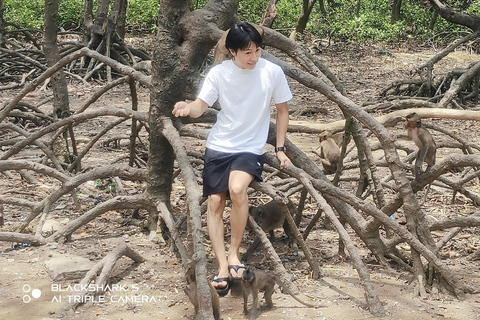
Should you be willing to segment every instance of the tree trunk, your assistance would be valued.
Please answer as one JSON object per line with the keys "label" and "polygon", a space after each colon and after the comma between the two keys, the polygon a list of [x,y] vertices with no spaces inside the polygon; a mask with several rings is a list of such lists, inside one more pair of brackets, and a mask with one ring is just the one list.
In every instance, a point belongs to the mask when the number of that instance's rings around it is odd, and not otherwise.
{"label": "tree trunk", "polygon": [[451,7],[449,5],[445,4],[438,0],[428,0],[437,13],[443,18],[447,21],[456,24],[464,26],[469,28],[473,31],[480,31],[480,17],[474,15],[461,12],[455,10]]}
{"label": "tree trunk", "polygon": [[398,21],[400,20],[400,14],[401,10],[402,0],[393,0],[392,9],[391,24],[393,24]]}
{"label": "tree trunk", "polygon": [[0,47],[2,48],[6,48],[5,41],[5,30],[4,17],[4,13],[3,0],[0,0]]}
{"label": "tree trunk", "polygon": [[276,5],[277,0],[269,0],[269,1],[265,10],[263,13],[261,22],[260,24],[269,28],[271,28],[273,24],[275,18],[277,14]]}
{"label": "tree trunk", "polygon": [[355,15],[356,17],[360,17],[361,1],[362,0],[357,0],[356,5],[355,11]]}
{"label": "tree trunk", "polygon": [[[162,133],[165,128],[162,119],[172,117],[171,111],[175,102],[194,97],[192,93],[197,91],[196,85],[200,70],[204,60],[224,30],[231,26],[238,6],[238,0],[209,1],[203,10],[190,11],[190,1],[163,0],[160,5],[158,31],[153,49],[152,72],[152,79],[149,120],[150,126],[150,145],[148,167],[149,176],[148,185],[148,191],[154,202],[170,203],[170,194],[172,186],[174,159],[173,149],[166,138]],[[197,293],[199,305],[198,319],[212,319],[211,297],[206,275],[206,259],[201,237],[194,240],[197,287]],[[201,212],[188,212],[192,215],[199,215]],[[174,119],[175,125],[180,125],[179,121]],[[219,28],[212,30],[216,23]],[[199,233],[195,232],[194,237]]]}
{"label": "tree trunk", "polygon": [[126,16],[128,4],[128,0],[123,0],[122,3],[118,16],[116,31],[118,35],[121,39],[125,39],[126,27]]}
{"label": "tree trunk", "polygon": [[[43,47],[46,60],[48,66],[51,67],[60,60],[59,50],[57,44],[58,11],[59,1],[57,0],[45,1],[45,20],[44,43]],[[68,92],[67,82],[62,67],[50,77],[53,93],[53,102],[54,108],[53,113],[54,119],[61,119],[70,116]],[[54,142],[54,148],[58,155],[63,155],[64,160],[66,163],[70,163],[71,159],[68,148],[68,132],[64,132],[63,137]]]}
{"label": "tree trunk", "polygon": [[290,38],[294,40],[296,40],[297,34],[302,33],[303,33],[305,29],[309,19],[310,14],[312,10],[316,0],[303,0],[303,3],[302,10],[298,19],[297,24],[295,28],[295,31],[291,33]]}
{"label": "tree trunk", "polygon": [[88,44],[90,37],[90,30],[93,25],[93,0],[85,0],[84,7],[83,29],[83,44],[86,45]]}
{"label": "tree trunk", "polygon": [[322,15],[326,15],[327,13],[325,7],[325,5],[324,0],[319,0],[319,9],[322,14]]}

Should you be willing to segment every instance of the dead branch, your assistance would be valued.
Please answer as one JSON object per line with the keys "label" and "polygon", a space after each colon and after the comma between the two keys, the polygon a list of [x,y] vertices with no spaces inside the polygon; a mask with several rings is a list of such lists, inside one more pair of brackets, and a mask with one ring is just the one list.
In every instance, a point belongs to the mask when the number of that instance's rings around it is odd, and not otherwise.
{"label": "dead branch", "polygon": [[96,101],[105,93],[115,87],[128,81],[128,76],[124,76],[117,79],[111,82],[109,82],[99,89],[94,92],[87,100],[83,102],[76,112],[76,113],[80,113],[83,112]]}
{"label": "dead branch", "polygon": [[[108,254],[91,269],[80,282],[80,287],[86,286],[85,287],[90,288],[88,285],[95,280],[95,290],[83,290],[75,293],[80,297],[91,295],[93,296],[103,294],[108,288],[109,279],[112,275],[114,266],[119,259],[125,256],[131,259],[138,264],[146,261],[140,254],[123,242],[117,246],[113,251]],[[65,317],[70,310],[75,309],[82,303],[79,302],[70,302],[62,305],[59,310],[55,313],[56,317],[61,318]],[[85,301],[84,299],[80,299],[81,301]]]}
{"label": "dead branch", "polygon": [[29,72],[24,74],[23,75],[19,83],[13,83],[8,85],[2,86],[0,86],[0,91],[3,90],[7,90],[12,89],[23,86],[26,80],[35,70],[34,69]]}
{"label": "dead branch", "polygon": [[197,284],[197,293],[199,305],[199,310],[203,310],[204,314],[213,314],[210,290],[207,279],[206,256],[203,244],[203,235],[201,219],[201,211],[199,203],[201,195],[195,176],[193,169],[189,162],[185,147],[182,142],[179,132],[175,128],[170,118],[163,118],[162,121],[163,126],[162,133],[172,146],[178,162],[178,165],[181,169],[181,174],[184,181],[187,199],[188,213],[189,214],[188,221],[191,225],[194,253],[192,257],[195,263],[195,269]]}
{"label": "dead branch", "polygon": [[69,177],[65,174],[57,170],[42,164],[37,163],[25,160],[4,160],[0,162],[0,172],[11,170],[29,170],[37,172],[44,175],[49,176],[60,181],[60,182],[65,183],[68,181]]}
{"label": "dead branch", "polygon": [[437,242],[437,246],[438,250],[439,250],[445,246],[447,242],[454,238],[457,234],[461,232],[464,229],[461,227],[455,227],[439,241]]}
{"label": "dead branch", "polygon": [[466,86],[467,82],[471,81],[480,71],[480,62],[477,63],[467,71],[462,74],[457,80],[452,83],[450,87],[445,93],[443,97],[438,104],[441,107],[447,107],[452,101],[459,92]]}
{"label": "dead branch", "polygon": [[44,245],[48,242],[46,240],[41,237],[28,234],[13,232],[0,232],[0,241],[15,242],[22,243],[26,243],[30,245],[36,246],[40,246]]}
{"label": "dead branch", "polygon": [[[477,166],[480,161],[480,157],[473,155],[451,154],[441,162],[432,167],[430,171],[422,176],[422,180],[409,182],[414,193],[420,190],[437,179],[445,183],[447,181],[453,189],[454,183],[440,176],[451,168],[467,166]],[[397,194],[393,196],[381,210],[386,216],[390,216],[396,212],[402,205],[404,200],[402,199],[401,195],[397,193]],[[476,202],[479,195],[475,197],[472,193],[465,189],[463,185],[458,185],[457,191],[471,198]],[[380,221],[370,221],[368,224],[367,229],[374,229],[380,226]]]}
{"label": "dead branch", "polygon": [[477,31],[466,35],[463,38],[457,39],[452,43],[438,53],[423,64],[417,67],[416,70],[418,72],[423,69],[432,69],[435,64],[442,59],[452,52],[461,45],[468,42],[469,41],[478,37],[480,33]]}
{"label": "dead branch", "polygon": [[[62,196],[73,191],[75,188],[88,181],[115,176],[117,176],[133,180],[146,180],[146,170],[142,169],[134,169],[127,165],[109,165],[111,166],[98,167],[64,181],[59,179],[58,180],[62,181],[62,186],[55,190],[48,196],[38,203],[36,205],[18,229],[19,231],[24,230],[33,219],[44,210],[45,206],[50,206]],[[34,170],[40,172],[45,166],[35,169],[40,165],[36,164],[36,166],[30,167]],[[0,165],[4,162],[8,161],[0,161]],[[30,168],[29,165],[25,168]]]}
{"label": "dead branch", "polygon": [[[398,110],[375,118],[375,120],[382,124],[387,122],[392,118],[400,116],[404,117],[410,113],[415,112],[423,118],[432,118],[466,120],[471,120],[480,121],[480,111],[446,109],[438,108],[438,105],[413,99],[410,99],[399,102],[392,103],[389,105],[398,105],[401,110]],[[288,130],[291,132],[319,133],[326,130],[335,132],[344,130],[345,124],[345,120],[341,120],[325,124],[319,123],[315,123],[304,121],[290,121]],[[431,108],[425,108],[425,106],[431,106]]]}
{"label": "dead branch", "polygon": [[53,123],[46,127],[31,134],[24,140],[18,142],[14,145],[0,157],[0,160],[4,160],[19,152],[21,150],[26,146],[32,144],[36,140],[48,133],[55,131],[70,124],[79,123],[91,119],[107,115],[128,118],[133,118],[148,122],[148,116],[146,113],[121,109],[110,108],[108,109],[100,109],[90,112],[85,112],[80,114],[76,114]]}
{"label": "dead branch", "polygon": [[[170,232],[171,236],[174,240],[175,245],[180,255],[181,260],[183,268],[187,268],[190,259],[187,253],[187,251],[184,245],[180,234],[176,226],[174,217],[172,213],[164,202],[156,202],[156,209],[159,213],[162,219]],[[150,229],[151,233],[150,234],[150,240],[157,235],[152,233],[152,229]]]}
{"label": "dead branch", "polygon": [[[43,142],[39,139],[36,139],[33,143],[41,149],[52,163],[57,170],[62,171],[63,171],[63,169],[58,159],[52,150]],[[0,129],[7,129],[18,132],[19,133],[25,137],[28,137],[30,134],[26,131],[18,126],[17,126],[12,123],[1,123],[0,125]],[[21,140],[17,140],[19,141],[13,141],[13,144],[15,144]]]}
{"label": "dead branch", "polygon": [[150,211],[151,203],[145,194],[139,194],[132,196],[118,196],[112,199],[106,201],[100,204],[88,211],[78,218],[72,221],[47,238],[48,241],[56,241],[63,242],[62,238],[68,238],[75,231],[100,215],[108,211],[114,210],[129,209],[144,208]]}
{"label": "dead branch", "polygon": [[390,217],[370,204],[338,189],[330,185],[326,182],[320,179],[311,179],[312,182],[316,189],[325,194],[325,193],[341,199],[351,205],[357,207],[367,214],[377,219],[387,227],[391,229],[413,248],[423,255],[428,261],[434,265],[453,288],[458,298],[463,297],[465,293],[473,293],[478,292],[478,290],[469,286],[464,283],[431,251],[407,230],[402,227],[395,221],[390,220]]}
{"label": "dead branch", "polygon": [[151,78],[150,76],[146,76],[142,73],[129,66],[123,65],[112,59],[106,57],[97,52],[94,51],[87,48],[82,48],[73,53],[62,58],[54,65],[48,69],[38,77],[24,87],[17,96],[14,97],[0,112],[0,121],[3,121],[20,100],[28,93],[34,90],[38,85],[42,83],[67,64],[84,56],[88,56],[96,59],[112,67],[122,74],[129,75],[134,79],[147,86],[150,86]]}
{"label": "dead branch", "polygon": [[440,221],[435,222],[430,225],[430,230],[442,230],[450,228],[455,228],[460,227],[462,228],[480,226],[480,210],[467,216],[458,217],[451,219]]}
{"label": "dead branch", "polygon": [[311,182],[312,177],[308,176],[304,171],[287,163],[285,171],[292,175],[297,177],[308,190],[319,206],[334,225],[350,255],[365,289],[365,295],[370,312],[377,316],[381,316],[385,314],[385,312],[381,304],[378,296],[371,281],[369,272],[362,260],[351,239],[347,232],[336,216],[331,207],[322,196],[314,187]]}
{"label": "dead branch", "polygon": [[[322,274],[320,270],[319,266],[315,259],[314,259],[310,249],[303,239],[302,235],[300,233],[291,213],[285,215],[286,219],[297,242],[304,253],[307,260],[309,264],[312,269],[312,279],[319,279]],[[289,205],[289,200],[280,192],[274,188],[265,184],[261,184],[260,187],[262,187],[262,191],[269,195],[272,199],[288,207]],[[278,169],[278,160],[271,155],[265,154],[264,157],[266,161],[265,162],[272,166],[276,166]]]}
{"label": "dead branch", "polygon": [[81,164],[80,166],[82,160],[99,139],[102,137],[109,131],[126,120],[128,120],[125,118],[121,118],[107,125],[98,133],[91,139],[90,139],[88,143],[76,157],[74,161],[68,166],[67,171],[71,172],[77,168],[81,168]]}

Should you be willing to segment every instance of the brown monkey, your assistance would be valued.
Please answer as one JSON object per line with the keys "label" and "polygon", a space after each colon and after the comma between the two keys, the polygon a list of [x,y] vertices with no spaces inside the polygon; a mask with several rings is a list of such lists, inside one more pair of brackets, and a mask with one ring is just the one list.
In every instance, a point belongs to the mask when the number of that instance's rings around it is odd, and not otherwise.
{"label": "brown monkey", "polygon": [[268,308],[273,307],[272,294],[273,296],[274,289],[276,282],[281,287],[296,300],[306,306],[314,308],[323,306],[319,305],[315,305],[307,303],[301,300],[289,289],[284,284],[278,277],[260,270],[255,270],[248,268],[243,272],[242,279],[242,283],[244,306],[244,315],[248,314],[247,301],[248,303],[248,297],[251,293],[253,300],[251,315],[251,320],[255,320],[258,301],[258,291],[264,291],[264,295]]}
{"label": "brown monkey", "polygon": [[[282,225],[286,234],[289,235],[290,228],[287,221],[285,219],[286,210],[282,210],[281,206],[276,201],[272,200],[266,204],[258,207],[250,206],[249,211],[250,214],[261,228],[266,232],[269,232],[270,237],[270,241],[274,242],[274,229],[278,228]],[[256,249],[261,243],[261,239],[257,237],[252,244],[248,249],[242,256],[242,261],[247,261],[250,256]],[[247,228],[251,228],[250,224],[247,222]]]}
{"label": "brown monkey", "polygon": [[341,150],[343,143],[343,141],[345,133],[343,132],[337,132],[339,133],[331,134],[330,138],[332,138]]}
{"label": "brown monkey", "polygon": [[427,163],[426,173],[430,170],[431,166],[435,165],[436,157],[436,145],[434,140],[432,136],[421,124],[421,119],[419,115],[415,113],[412,113],[406,116],[406,120],[404,125],[407,130],[407,134],[409,139],[414,141],[419,150],[418,151],[414,167],[414,175],[416,180],[418,180],[422,173],[422,165],[424,161]]}
{"label": "brown monkey", "polygon": [[[221,37],[217,42],[217,43],[214,48],[214,60],[213,64],[215,65],[218,64],[227,59],[231,59],[232,57],[230,53],[226,47],[225,46],[226,37],[228,33],[229,29],[223,33]],[[262,37],[264,32],[262,28],[258,26],[255,27]]]}
{"label": "brown monkey", "polygon": [[319,150],[321,152],[315,152],[320,158],[325,171],[327,174],[331,174],[335,173],[337,169],[337,165],[340,158],[341,152],[339,146],[333,138],[331,132],[327,131],[323,131],[323,132],[319,134],[320,147]]}
{"label": "brown monkey", "polygon": [[[197,293],[197,286],[196,281],[195,270],[192,266],[186,271],[185,276],[187,283],[184,289],[185,294],[189,297],[189,299],[194,306],[195,314],[196,316],[198,313],[199,307]],[[216,320],[221,320],[222,318],[220,310],[220,302],[219,295],[210,283],[209,284],[212,301],[212,306],[214,318]]]}

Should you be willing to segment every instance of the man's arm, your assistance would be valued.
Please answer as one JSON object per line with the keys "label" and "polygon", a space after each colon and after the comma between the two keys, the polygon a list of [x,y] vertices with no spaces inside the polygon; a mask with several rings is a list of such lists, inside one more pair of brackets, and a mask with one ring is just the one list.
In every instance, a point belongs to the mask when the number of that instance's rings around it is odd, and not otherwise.
{"label": "man's arm", "polygon": [[[287,102],[283,102],[285,103],[276,104],[277,113],[276,124],[276,147],[283,147],[285,143],[287,130],[288,130],[289,119],[289,115]],[[290,162],[289,158],[286,155],[284,151],[277,151],[276,155],[280,162],[280,168],[283,168],[285,166],[285,162]]]}
{"label": "man's arm", "polygon": [[180,101],[175,104],[172,113],[176,117],[184,117],[189,116],[193,118],[197,118],[201,116],[205,111],[208,107],[208,104],[202,100],[198,98],[196,100],[190,103],[186,103],[185,101]]}

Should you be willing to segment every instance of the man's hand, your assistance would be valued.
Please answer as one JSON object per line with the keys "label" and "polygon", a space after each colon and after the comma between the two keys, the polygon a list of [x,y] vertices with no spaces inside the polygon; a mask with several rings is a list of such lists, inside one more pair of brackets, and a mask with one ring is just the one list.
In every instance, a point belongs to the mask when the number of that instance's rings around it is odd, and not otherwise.
{"label": "man's hand", "polygon": [[190,105],[184,101],[178,101],[174,106],[172,113],[175,117],[184,117],[189,116],[191,109],[190,110]]}
{"label": "man's hand", "polygon": [[287,156],[284,151],[278,151],[277,153],[276,151],[276,156],[280,163],[280,168],[282,169],[284,168],[286,163],[291,163],[290,159]]}

